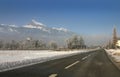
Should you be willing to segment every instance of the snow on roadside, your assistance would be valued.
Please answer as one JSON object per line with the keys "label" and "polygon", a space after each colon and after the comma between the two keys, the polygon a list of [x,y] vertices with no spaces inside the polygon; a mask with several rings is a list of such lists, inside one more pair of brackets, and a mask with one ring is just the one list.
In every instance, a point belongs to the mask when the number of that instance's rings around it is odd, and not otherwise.
{"label": "snow on roadside", "polygon": [[34,50],[12,50],[10,51],[6,50],[2,50],[4,51],[0,51],[0,72],[10,70],[17,68],[23,67],[26,66],[35,64],[45,62],[47,61],[61,58],[74,55],[80,53],[82,53],[90,51],[91,50],[82,50],[66,51],[57,51],[45,50],[41,51],[37,50],[33,51]]}
{"label": "snow on roadside", "polygon": [[116,61],[114,62],[120,63],[120,49],[106,49],[106,50],[108,54],[109,55]]}

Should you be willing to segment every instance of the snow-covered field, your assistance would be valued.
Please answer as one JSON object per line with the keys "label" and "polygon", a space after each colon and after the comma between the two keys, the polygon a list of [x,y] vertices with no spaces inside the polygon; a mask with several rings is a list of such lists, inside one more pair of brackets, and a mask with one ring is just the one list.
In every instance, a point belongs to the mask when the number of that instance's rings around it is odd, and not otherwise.
{"label": "snow-covered field", "polygon": [[12,70],[13,69],[22,67],[35,64],[40,63],[47,61],[61,58],[74,55],[79,53],[83,53],[91,51],[92,50],[82,50],[66,51],[56,51],[46,50],[40,51],[36,50],[32,51],[34,50],[13,50],[7,51],[9,50],[4,50],[2,51],[1,49],[0,54],[0,72],[8,70]]}
{"label": "snow-covered field", "polygon": [[120,63],[120,49],[108,49],[110,50],[106,50],[109,55],[117,62]]}

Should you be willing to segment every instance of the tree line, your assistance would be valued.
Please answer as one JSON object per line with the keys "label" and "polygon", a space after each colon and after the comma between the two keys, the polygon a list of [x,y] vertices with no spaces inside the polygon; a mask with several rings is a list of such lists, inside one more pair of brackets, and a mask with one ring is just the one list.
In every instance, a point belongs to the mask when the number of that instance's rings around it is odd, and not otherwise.
{"label": "tree line", "polygon": [[[23,41],[17,41],[13,40],[9,42],[5,42],[2,40],[0,40],[0,49],[3,50],[59,50],[60,49],[58,43],[54,41],[49,41],[51,42],[46,43],[42,40],[34,40],[29,37],[25,40]],[[65,42],[67,46],[62,48],[67,49],[82,49],[86,48],[86,46],[82,37],[76,36],[72,36],[72,37],[67,39],[66,41],[65,39]]]}

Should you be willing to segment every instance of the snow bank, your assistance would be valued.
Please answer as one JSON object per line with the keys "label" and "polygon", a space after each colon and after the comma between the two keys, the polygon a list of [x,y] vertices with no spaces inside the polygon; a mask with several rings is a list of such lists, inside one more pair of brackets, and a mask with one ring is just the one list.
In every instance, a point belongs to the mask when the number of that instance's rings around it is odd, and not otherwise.
{"label": "snow bank", "polygon": [[106,50],[108,54],[108,56],[113,63],[113,65],[114,63],[119,70],[120,70],[120,49],[108,49],[110,50]]}
{"label": "snow bank", "polygon": [[110,49],[105,51],[107,51],[107,52],[116,62],[120,62],[120,49]]}
{"label": "snow bank", "polygon": [[12,50],[8,51],[5,50],[1,51],[0,52],[0,72],[14,69],[26,66],[35,64],[40,63],[47,61],[61,58],[74,55],[80,53],[84,53],[89,51],[91,50],[82,50],[66,51],[53,51],[47,50],[41,51],[25,50]]}

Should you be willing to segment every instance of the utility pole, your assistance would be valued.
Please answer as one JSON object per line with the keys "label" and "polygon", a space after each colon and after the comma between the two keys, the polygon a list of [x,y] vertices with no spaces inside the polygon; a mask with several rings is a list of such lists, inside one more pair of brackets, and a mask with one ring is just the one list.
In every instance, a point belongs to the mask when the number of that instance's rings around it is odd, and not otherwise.
{"label": "utility pole", "polygon": [[117,37],[116,27],[114,27],[113,32],[113,47],[116,49]]}

